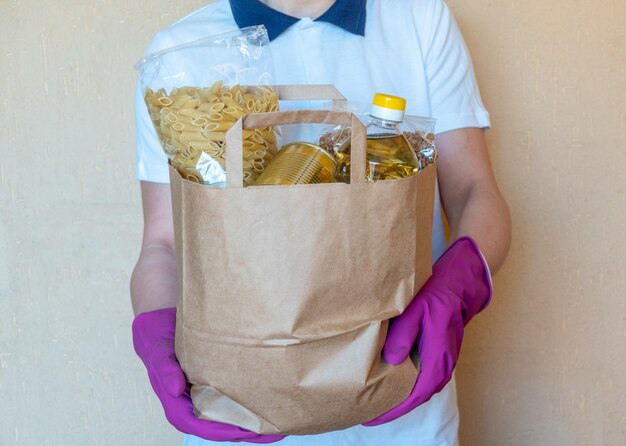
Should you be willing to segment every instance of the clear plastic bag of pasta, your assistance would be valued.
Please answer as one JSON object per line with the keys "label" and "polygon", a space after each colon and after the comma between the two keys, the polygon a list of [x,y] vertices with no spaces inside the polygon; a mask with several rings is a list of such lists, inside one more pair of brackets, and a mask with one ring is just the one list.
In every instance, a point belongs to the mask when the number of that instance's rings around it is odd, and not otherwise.
{"label": "clear plastic bag of pasta", "polygon": [[[228,33],[212,36],[147,55],[136,66],[140,73],[140,82],[145,101],[157,134],[171,165],[187,180],[217,187],[224,187],[226,181],[225,134],[241,116],[249,113],[273,111],[278,110],[278,97],[273,88],[273,68],[267,33],[263,26],[255,26]],[[276,151],[276,138],[274,128],[266,127],[244,133],[244,185],[252,185]]]}

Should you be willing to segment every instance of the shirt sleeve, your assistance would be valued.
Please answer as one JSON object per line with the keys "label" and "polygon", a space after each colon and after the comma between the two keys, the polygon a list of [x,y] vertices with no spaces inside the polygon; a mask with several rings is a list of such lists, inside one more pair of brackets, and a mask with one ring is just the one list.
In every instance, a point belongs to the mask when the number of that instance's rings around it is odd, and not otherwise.
{"label": "shirt sleeve", "polygon": [[489,115],[482,102],[469,53],[458,26],[446,4],[441,0],[434,0],[429,43],[425,57],[425,67],[430,99],[432,116],[437,119],[437,133],[468,127],[489,128],[490,124]]}
{"label": "shirt sleeve", "polygon": [[136,133],[136,180],[161,183],[169,183],[169,176],[167,158],[163,150],[153,125],[145,102],[140,79],[137,82],[134,104],[135,123]]}

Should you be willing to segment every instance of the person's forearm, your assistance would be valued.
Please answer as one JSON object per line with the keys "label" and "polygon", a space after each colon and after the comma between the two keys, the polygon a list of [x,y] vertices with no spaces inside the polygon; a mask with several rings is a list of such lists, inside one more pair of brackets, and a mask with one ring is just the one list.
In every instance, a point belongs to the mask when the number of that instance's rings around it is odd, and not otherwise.
{"label": "person's forearm", "polygon": [[477,188],[470,191],[463,207],[460,212],[456,212],[456,218],[449,218],[451,242],[464,235],[472,237],[477,243],[489,266],[492,275],[498,271],[504,262],[509,249],[511,237],[511,220],[508,207],[500,194],[492,189],[488,190],[481,190]]}
{"label": "person's forearm", "polygon": [[131,279],[131,299],[135,315],[147,311],[176,306],[178,299],[178,278],[175,252],[170,248],[159,244],[143,247],[143,248]]}
{"label": "person's forearm", "polygon": [[508,207],[499,190],[490,161],[483,130],[479,128],[464,128],[438,134],[436,140],[439,151],[439,160],[437,170],[442,203],[450,226],[450,243],[462,236],[468,236],[474,239],[489,265],[492,275],[496,273],[502,265],[509,249],[511,234],[511,220]]}

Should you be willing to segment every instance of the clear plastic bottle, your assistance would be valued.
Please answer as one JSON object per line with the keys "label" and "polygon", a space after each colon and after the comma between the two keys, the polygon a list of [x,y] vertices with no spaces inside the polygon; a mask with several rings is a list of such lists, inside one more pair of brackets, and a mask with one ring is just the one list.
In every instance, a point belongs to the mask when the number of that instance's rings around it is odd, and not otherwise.
{"label": "clear plastic bottle", "polygon": [[[369,121],[366,125],[367,135],[367,159],[366,174],[368,182],[383,180],[405,178],[418,173],[420,164],[414,150],[400,128],[400,124],[403,120],[406,100],[400,97],[378,93],[374,97]],[[350,148],[348,143],[337,152],[337,176],[339,181],[349,182],[350,172]]]}

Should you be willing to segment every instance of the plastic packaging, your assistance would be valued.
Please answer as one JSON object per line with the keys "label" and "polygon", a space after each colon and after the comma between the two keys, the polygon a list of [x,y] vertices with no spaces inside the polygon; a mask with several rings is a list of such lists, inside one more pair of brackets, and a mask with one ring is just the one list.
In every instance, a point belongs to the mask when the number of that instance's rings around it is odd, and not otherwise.
{"label": "plastic packaging", "polygon": [[[169,48],[149,55],[137,63],[136,67],[140,72],[140,83],[149,112],[158,136],[171,165],[187,180],[223,188],[226,180],[226,166],[224,149],[225,134],[242,115],[253,112],[278,111],[278,96],[272,87],[274,76],[267,32],[263,26],[255,26],[228,33],[208,37],[189,43]],[[267,127],[244,132],[244,185],[252,184],[264,168],[267,162],[276,152],[276,138],[274,129]]]}
{"label": "plastic packaging", "polygon": [[435,141],[435,130],[436,120],[428,117],[405,115],[404,120],[400,127],[416,154],[420,165],[420,171],[430,165],[435,163],[437,159],[437,153]]}
{"label": "plastic packaging", "polygon": [[[437,156],[435,141],[435,128],[436,120],[432,118],[408,115],[404,115],[402,122],[397,123],[397,126],[415,152],[419,165],[419,171],[436,162]],[[318,144],[336,157],[340,152],[349,153],[350,128],[343,126],[328,126],[323,131]],[[371,104],[349,101],[332,103],[332,108],[342,111],[348,111],[354,113],[367,126],[371,121]],[[343,182],[346,177],[345,173],[339,172],[339,176]],[[375,180],[371,173],[368,173],[368,178]]]}

